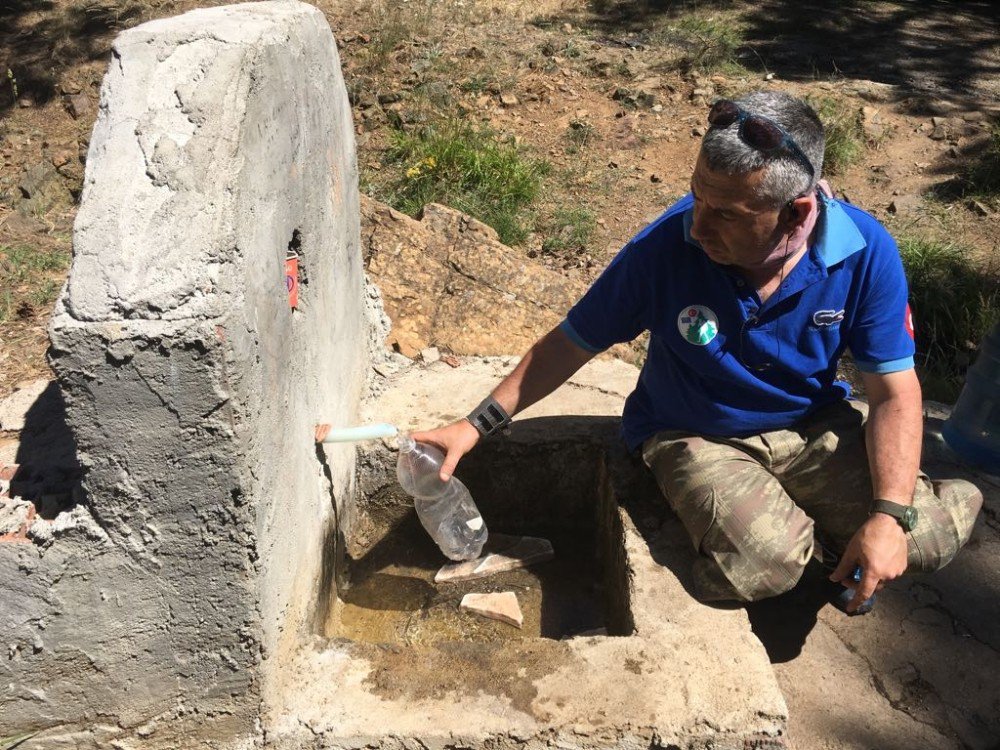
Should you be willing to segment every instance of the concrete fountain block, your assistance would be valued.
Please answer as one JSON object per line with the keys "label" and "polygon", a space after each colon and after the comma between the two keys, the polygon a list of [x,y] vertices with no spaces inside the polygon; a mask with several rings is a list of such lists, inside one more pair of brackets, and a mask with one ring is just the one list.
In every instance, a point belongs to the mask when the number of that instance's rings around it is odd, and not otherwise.
{"label": "concrete fountain block", "polygon": [[[32,747],[131,746],[134,731],[143,747],[251,747],[262,739],[260,716],[280,688],[277,677],[325,593],[324,568],[339,518],[349,517],[355,466],[353,446],[317,449],[311,436],[316,422],[353,423],[370,366],[353,125],[335,40],[323,13],[306,3],[283,0],[202,9],[137,26],[116,38],[101,92],[99,114],[90,142],[81,203],[74,228],[72,269],[51,321],[52,357],[85,473],[85,501],[51,522],[36,520],[28,534],[34,543],[0,544],[0,632],[13,655],[0,668],[0,735],[46,729]],[[299,294],[294,310],[286,287],[286,255],[297,254]],[[58,726],[78,733],[57,744]],[[32,649],[42,627],[45,648]],[[97,740],[94,725],[112,727]]]}

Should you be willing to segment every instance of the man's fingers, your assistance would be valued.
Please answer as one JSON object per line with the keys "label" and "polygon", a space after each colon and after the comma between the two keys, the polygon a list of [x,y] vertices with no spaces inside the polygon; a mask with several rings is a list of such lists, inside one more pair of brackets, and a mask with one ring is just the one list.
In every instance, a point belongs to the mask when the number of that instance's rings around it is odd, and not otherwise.
{"label": "man's fingers", "polygon": [[440,472],[440,478],[444,481],[449,481],[456,468],[459,461],[464,453],[460,449],[453,448],[448,450],[446,457]]}
{"label": "man's fingers", "polygon": [[862,579],[855,590],[855,595],[847,607],[848,612],[854,612],[860,605],[874,594],[879,583],[878,577],[865,570],[862,575]]}
{"label": "man's fingers", "polygon": [[836,582],[840,582],[850,578],[855,566],[855,561],[845,554],[840,560],[834,571],[829,575],[829,580]]}

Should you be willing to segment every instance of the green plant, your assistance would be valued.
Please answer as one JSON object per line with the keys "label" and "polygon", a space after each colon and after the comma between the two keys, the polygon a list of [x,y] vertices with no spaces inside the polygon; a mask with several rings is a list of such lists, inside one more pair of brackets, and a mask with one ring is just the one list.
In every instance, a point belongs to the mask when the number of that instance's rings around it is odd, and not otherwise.
{"label": "green plant", "polygon": [[968,249],[954,244],[922,238],[904,238],[898,243],[910,286],[910,297],[914,320],[918,363],[923,374],[925,397],[952,402],[960,391],[966,369],[970,365],[980,341],[1000,317],[1000,283],[996,269],[981,269],[971,257]]}
{"label": "green plant", "polygon": [[561,255],[570,252],[578,252],[585,249],[594,231],[596,223],[593,213],[586,208],[578,207],[558,209],[547,227],[547,235],[542,244],[542,253],[550,255]]}
{"label": "green plant", "polygon": [[495,85],[493,75],[486,73],[476,73],[459,85],[460,90],[466,93],[481,94],[487,91]]}
{"label": "green plant", "polygon": [[865,147],[865,138],[859,112],[856,108],[834,98],[828,97],[807,97],[807,101],[813,107],[823,124],[825,133],[824,174],[842,174],[846,168],[857,161],[863,154]]}
{"label": "green plant", "polygon": [[10,68],[6,68],[6,76],[10,85],[12,91],[13,97],[13,101],[16,102],[19,96],[17,80],[13,72]]}
{"label": "green plant", "polygon": [[741,68],[738,61],[738,51],[744,44],[741,28],[731,19],[710,17],[686,16],[660,34],[664,41],[679,46],[685,51],[676,64],[683,70],[693,70],[708,72],[719,70],[734,71]]}
{"label": "green plant", "polygon": [[524,156],[515,144],[501,142],[492,130],[454,121],[448,121],[414,132],[394,131],[385,162],[403,170],[376,191],[383,200],[398,210],[415,216],[428,202],[443,203],[466,213],[493,227],[505,244],[516,244],[524,240],[529,230],[523,212],[537,196],[542,178],[550,170],[546,162]]}
{"label": "green plant", "polygon": [[53,304],[69,261],[68,253],[29,246],[0,246],[0,278],[5,279],[0,291],[0,324]]}
{"label": "green plant", "polygon": [[975,197],[988,200],[995,200],[1000,198],[1000,124],[992,128],[988,145],[962,177],[967,186],[966,194]]}
{"label": "green plant", "polygon": [[366,27],[373,30],[372,34],[361,55],[361,66],[362,70],[375,74],[384,72],[394,51],[406,42],[425,36],[436,26],[433,17],[433,0],[417,0],[407,3],[398,3],[383,0],[370,5]]}

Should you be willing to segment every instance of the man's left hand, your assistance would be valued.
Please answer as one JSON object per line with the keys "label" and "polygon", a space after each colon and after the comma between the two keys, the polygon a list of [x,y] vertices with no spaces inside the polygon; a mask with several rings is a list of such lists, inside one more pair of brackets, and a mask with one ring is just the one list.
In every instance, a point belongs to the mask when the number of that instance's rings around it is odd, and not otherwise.
{"label": "man's left hand", "polygon": [[[895,518],[883,513],[874,513],[857,531],[849,543],[835,571],[830,575],[830,580],[839,582],[856,591],[853,598],[846,608],[849,613],[853,612],[887,582],[901,576],[907,567],[907,536]],[[860,583],[855,583],[851,576],[856,565],[862,568],[862,577]]]}

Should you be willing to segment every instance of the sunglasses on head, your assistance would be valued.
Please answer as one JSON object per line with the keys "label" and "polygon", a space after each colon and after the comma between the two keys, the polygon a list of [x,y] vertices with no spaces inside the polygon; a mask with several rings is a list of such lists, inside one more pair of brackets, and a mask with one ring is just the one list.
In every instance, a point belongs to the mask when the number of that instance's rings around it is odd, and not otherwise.
{"label": "sunglasses on head", "polygon": [[815,171],[810,161],[789,133],[768,117],[747,112],[732,100],[719,100],[711,108],[708,117],[709,126],[713,129],[725,129],[734,123],[738,123],[738,136],[742,141],[758,151],[767,154],[783,150],[792,155],[807,171],[812,180],[815,176]]}

